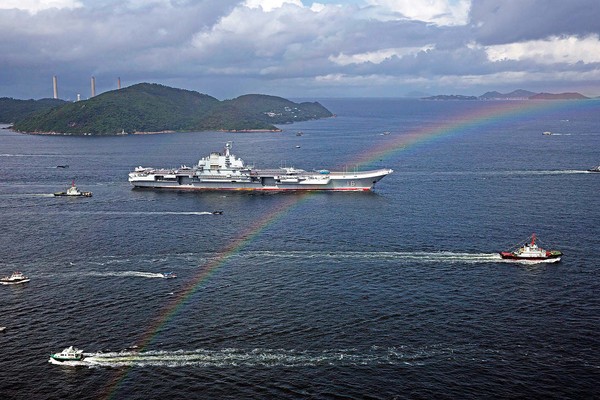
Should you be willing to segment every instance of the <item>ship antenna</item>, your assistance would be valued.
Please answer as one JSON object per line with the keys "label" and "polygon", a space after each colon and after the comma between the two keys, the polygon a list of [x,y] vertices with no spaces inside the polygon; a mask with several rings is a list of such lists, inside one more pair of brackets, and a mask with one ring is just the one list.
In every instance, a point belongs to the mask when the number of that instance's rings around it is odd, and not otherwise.
{"label": "ship antenna", "polygon": [[232,143],[230,141],[226,143],[225,150],[225,166],[228,168],[230,168],[231,164],[230,159],[230,150]]}
{"label": "ship antenna", "polygon": [[535,244],[536,236],[534,232],[532,235],[531,245],[533,246]]}

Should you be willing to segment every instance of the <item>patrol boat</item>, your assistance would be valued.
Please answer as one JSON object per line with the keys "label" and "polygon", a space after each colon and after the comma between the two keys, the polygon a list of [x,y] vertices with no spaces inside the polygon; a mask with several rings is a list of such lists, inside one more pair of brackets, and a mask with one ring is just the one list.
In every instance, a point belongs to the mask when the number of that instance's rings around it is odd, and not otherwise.
{"label": "patrol boat", "polygon": [[50,355],[50,359],[49,362],[53,362],[56,361],[60,362],[69,361],[80,361],[84,359],[83,351],[72,346],[68,346],[70,347],[66,348],[61,352],[55,353]]}
{"label": "patrol boat", "polygon": [[232,142],[226,142],[224,153],[214,152],[207,157],[202,158],[192,167],[182,166],[177,169],[158,169],[139,166],[134,171],[129,173],[129,182],[136,188],[188,190],[219,190],[278,191],[328,190],[333,191],[370,191],[379,180],[394,171],[390,169],[382,169],[366,171],[355,171],[333,172],[326,170],[320,170],[311,172],[291,167],[283,167],[275,169],[256,169],[252,166],[245,165],[244,161],[231,153]]}
{"label": "patrol boat", "polygon": [[0,284],[7,285],[11,285],[16,284],[25,283],[30,281],[30,278],[26,276],[23,273],[16,271],[9,276],[7,276],[0,278]]}

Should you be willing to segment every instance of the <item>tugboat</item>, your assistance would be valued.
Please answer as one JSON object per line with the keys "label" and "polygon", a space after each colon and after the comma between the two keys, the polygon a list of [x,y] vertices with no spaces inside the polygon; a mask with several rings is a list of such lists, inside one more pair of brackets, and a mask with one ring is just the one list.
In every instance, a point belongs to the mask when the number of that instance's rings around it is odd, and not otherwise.
{"label": "tugboat", "polygon": [[7,285],[18,284],[28,282],[30,281],[30,278],[24,275],[20,272],[16,271],[17,272],[13,272],[10,276],[7,276],[0,278],[0,284]]}
{"label": "tugboat", "polygon": [[499,253],[502,258],[506,259],[528,261],[536,261],[559,262],[563,254],[561,251],[555,250],[546,250],[540,247],[536,243],[536,237],[535,233],[527,240],[531,240],[523,244],[517,249],[513,251],[504,251]]}
{"label": "tugboat", "polygon": [[58,192],[54,193],[54,196],[61,196],[88,197],[92,197],[92,192],[86,191],[79,191],[74,182],[73,180],[72,182],[72,186],[68,188],[66,192]]}
{"label": "tugboat", "polygon": [[58,361],[58,362],[71,361],[80,361],[84,359],[83,351],[72,346],[67,347],[62,352],[51,354],[49,362]]}
{"label": "tugboat", "polygon": [[597,166],[587,170],[589,171],[587,172],[595,172],[600,173],[600,165]]}

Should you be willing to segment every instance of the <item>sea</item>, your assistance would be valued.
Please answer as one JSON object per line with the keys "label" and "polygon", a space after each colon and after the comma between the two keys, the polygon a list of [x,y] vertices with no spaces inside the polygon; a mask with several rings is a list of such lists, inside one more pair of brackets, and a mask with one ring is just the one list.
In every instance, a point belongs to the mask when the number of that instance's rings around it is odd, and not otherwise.
{"label": "sea", "polygon": [[[26,284],[0,287],[0,370],[0,399],[333,399],[591,399],[600,397],[600,206],[600,174],[587,171],[600,163],[600,101],[431,101],[385,98],[357,99],[317,99],[336,117],[281,126],[282,132],[199,132],[101,137],[27,135],[0,129],[0,276],[19,270],[32,279]],[[167,192],[133,189],[126,178],[135,167],[188,167],[213,151],[222,151],[227,141],[233,141],[232,153],[258,168],[289,166],[310,170],[394,169],[393,173],[378,182],[372,192],[249,193],[245,192]],[[503,261],[497,252],[513,248],[535,233],[542,247],[565,253],[559,263],[524,263]],[[58,365],[49,362],[49,355],[70,346],[84,350],[85,359]],[[81,190],[94,192],[91,198],[54,197],[52,193],[65,190],[73,181]],[[175,272],[177,279],[163,279],[164,272]]]}

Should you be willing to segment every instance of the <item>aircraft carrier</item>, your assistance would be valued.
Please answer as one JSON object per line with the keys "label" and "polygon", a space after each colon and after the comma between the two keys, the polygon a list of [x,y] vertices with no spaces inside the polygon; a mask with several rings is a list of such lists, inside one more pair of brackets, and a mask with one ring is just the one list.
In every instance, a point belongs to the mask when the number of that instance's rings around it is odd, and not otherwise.
{"label": "aircraft carrier", "polygon": [[135,188],[141,188],[175,190],[203,190],[226,191],[238,190],[261,191],[370,191],[379,180],[394,171],[390,169],[383,169],[364,171],[350,171],[336,172],[323,169],[311,172],[291,167],[283,167],[275,169],[255,169],[251,166],[245,165],[244,161],[231,153],[232,142],[227,142],[223,154],[219,152],[213,152],[207,157],[201,158],[197,164],[191,167],[184,165],[176,169],[162,169],[158,168],[136,167],[134,171],[129,173],[129,181]]}

